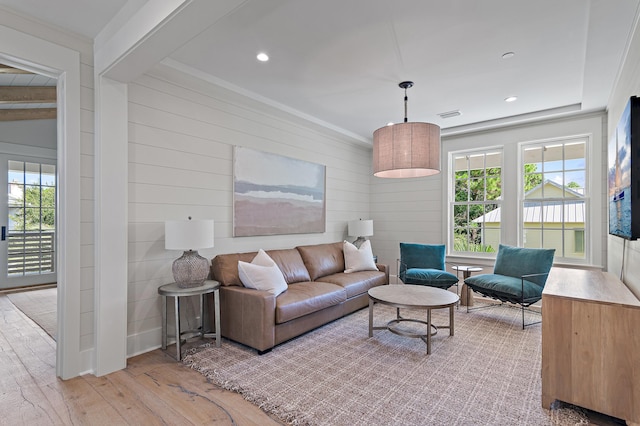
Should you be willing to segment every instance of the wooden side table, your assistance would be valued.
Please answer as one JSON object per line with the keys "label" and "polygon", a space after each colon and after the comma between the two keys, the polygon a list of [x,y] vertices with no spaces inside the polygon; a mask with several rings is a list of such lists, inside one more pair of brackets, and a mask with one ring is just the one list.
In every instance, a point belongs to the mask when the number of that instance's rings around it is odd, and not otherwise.
{"label": "wooden side table", "polygon": [[[183,334],[187,339],[187,336],[192,337],[198,334],[202,337],[211,338],[215,337],[217,347],[221,346],[220,304],[220,298],[219,294],[220,282],[207,279],[201,286],[188,288],[181,288],[175,283],[168,284],[158,287],[158,293],[163,296],[162,313],[162,349],[166,351],[167,345],[167,297],[174,297],[175,307],[176,360],[181,361],[181,342]],[[198,330],[181,331],[180,326],[180,298],[187,296],[200,296],[201,324]],[[206,325],[207,311],[205,308],[205,296],[213,292],[214,304],[215,328],[215,333],[211,333],[205,330]]]}
{"label": "wooden side table", "polygon": [[[484,269],[481,267],[466,265],[456,265],[451,267],[456,273],[463,272],[463,280],[470,277],[473,272],[479,272]],[[466,297],[470,292],[467,291],[467,285],[463,283],[460,293],[460,304],[463,306],[474,306],[474,301],[473,297]]]}

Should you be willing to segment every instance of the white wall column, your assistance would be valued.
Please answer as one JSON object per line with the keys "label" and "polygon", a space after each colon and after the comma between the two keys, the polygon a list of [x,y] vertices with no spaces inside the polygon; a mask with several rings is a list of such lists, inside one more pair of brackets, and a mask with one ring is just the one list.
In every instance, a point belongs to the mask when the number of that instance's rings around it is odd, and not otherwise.
{"label": "white wall column", "polygon": [[95,273],[95,375],[100,376],[126,367],[127,303],[127,191],[128,141],[127,84],[114,81],[102,76],[95,76],[95,103],[96,107],[95,122],[95,201],[96,205],[95,230],[95,248],[96,252]]}

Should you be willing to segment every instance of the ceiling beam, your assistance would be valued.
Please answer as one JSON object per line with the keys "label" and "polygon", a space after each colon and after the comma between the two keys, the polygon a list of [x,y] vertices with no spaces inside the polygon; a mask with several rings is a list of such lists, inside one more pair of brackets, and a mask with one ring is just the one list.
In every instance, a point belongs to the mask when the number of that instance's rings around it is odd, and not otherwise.
{"label": "ceiling beam", "polygon": [[0,74],[33,74],[32,72],[25,70],[17,68],[12,67],[4,64],[0,64]]}
{"label": "ceiling beam", "polygon": [[56,119],[56,108],[36,108],[32,109],[0,109],[0,121],[12,121],[29,120],[52,119]]}
{"label": "ceiling beam", "polygon": [[4,104],[9,103],[56,103],[56,86],[4,86],[0,88],[0,103]]}

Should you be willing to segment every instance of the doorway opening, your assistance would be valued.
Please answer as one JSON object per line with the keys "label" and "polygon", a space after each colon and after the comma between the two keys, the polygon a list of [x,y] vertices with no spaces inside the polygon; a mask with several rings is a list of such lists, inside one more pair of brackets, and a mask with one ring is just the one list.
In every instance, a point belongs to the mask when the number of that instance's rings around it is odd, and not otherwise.
{"label": "doorway opening", "polygon": [[56,91],[57,79],[9,65],[0,64],[0,148],[0,246],[0,289],[14,305],[55,340],[57,336],[57,193],[58,189],[57,148]]}

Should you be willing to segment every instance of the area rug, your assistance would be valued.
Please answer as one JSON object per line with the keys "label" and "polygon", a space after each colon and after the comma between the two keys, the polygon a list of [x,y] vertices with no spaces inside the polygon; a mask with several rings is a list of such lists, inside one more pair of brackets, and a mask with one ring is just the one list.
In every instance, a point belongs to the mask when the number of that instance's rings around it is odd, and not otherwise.
{"label": "area rug", "polygon": [[55,340],[57,331],[57,287],[38,290],[30,290],[7,294],[7,296],[14,305]]}
{"label": "area rug", "polygon": [[[420,340],[397,335],[385,330],[374,331],[374,337],[368,339],[368,310],[364,309],[276,347],[269,353],[259,356],[256,351],[226,340],[220,348],[207,345],[192,349],[183,362],[223,388],[240,393],[249,401],[288,424],[309,425],[563,425],[588,424],[587,414],[569,406],[560,406],[548,411],[541,407],[541,329],[539,324],[522,331],[520,310],[504,307],[498,307],[469,313],[459,310],[455,312],[455,335],[450,337],[447,329],[441,329],[433,339],[431,355],[426,355],[426,344]],[[375,305],[374,325],[381,325],[394,318],[395,309],[381,305]],[[448,323],[448,310],[433,311],[433,324]],[[420,318],[425,312],[402,310],[402,316]]]}

